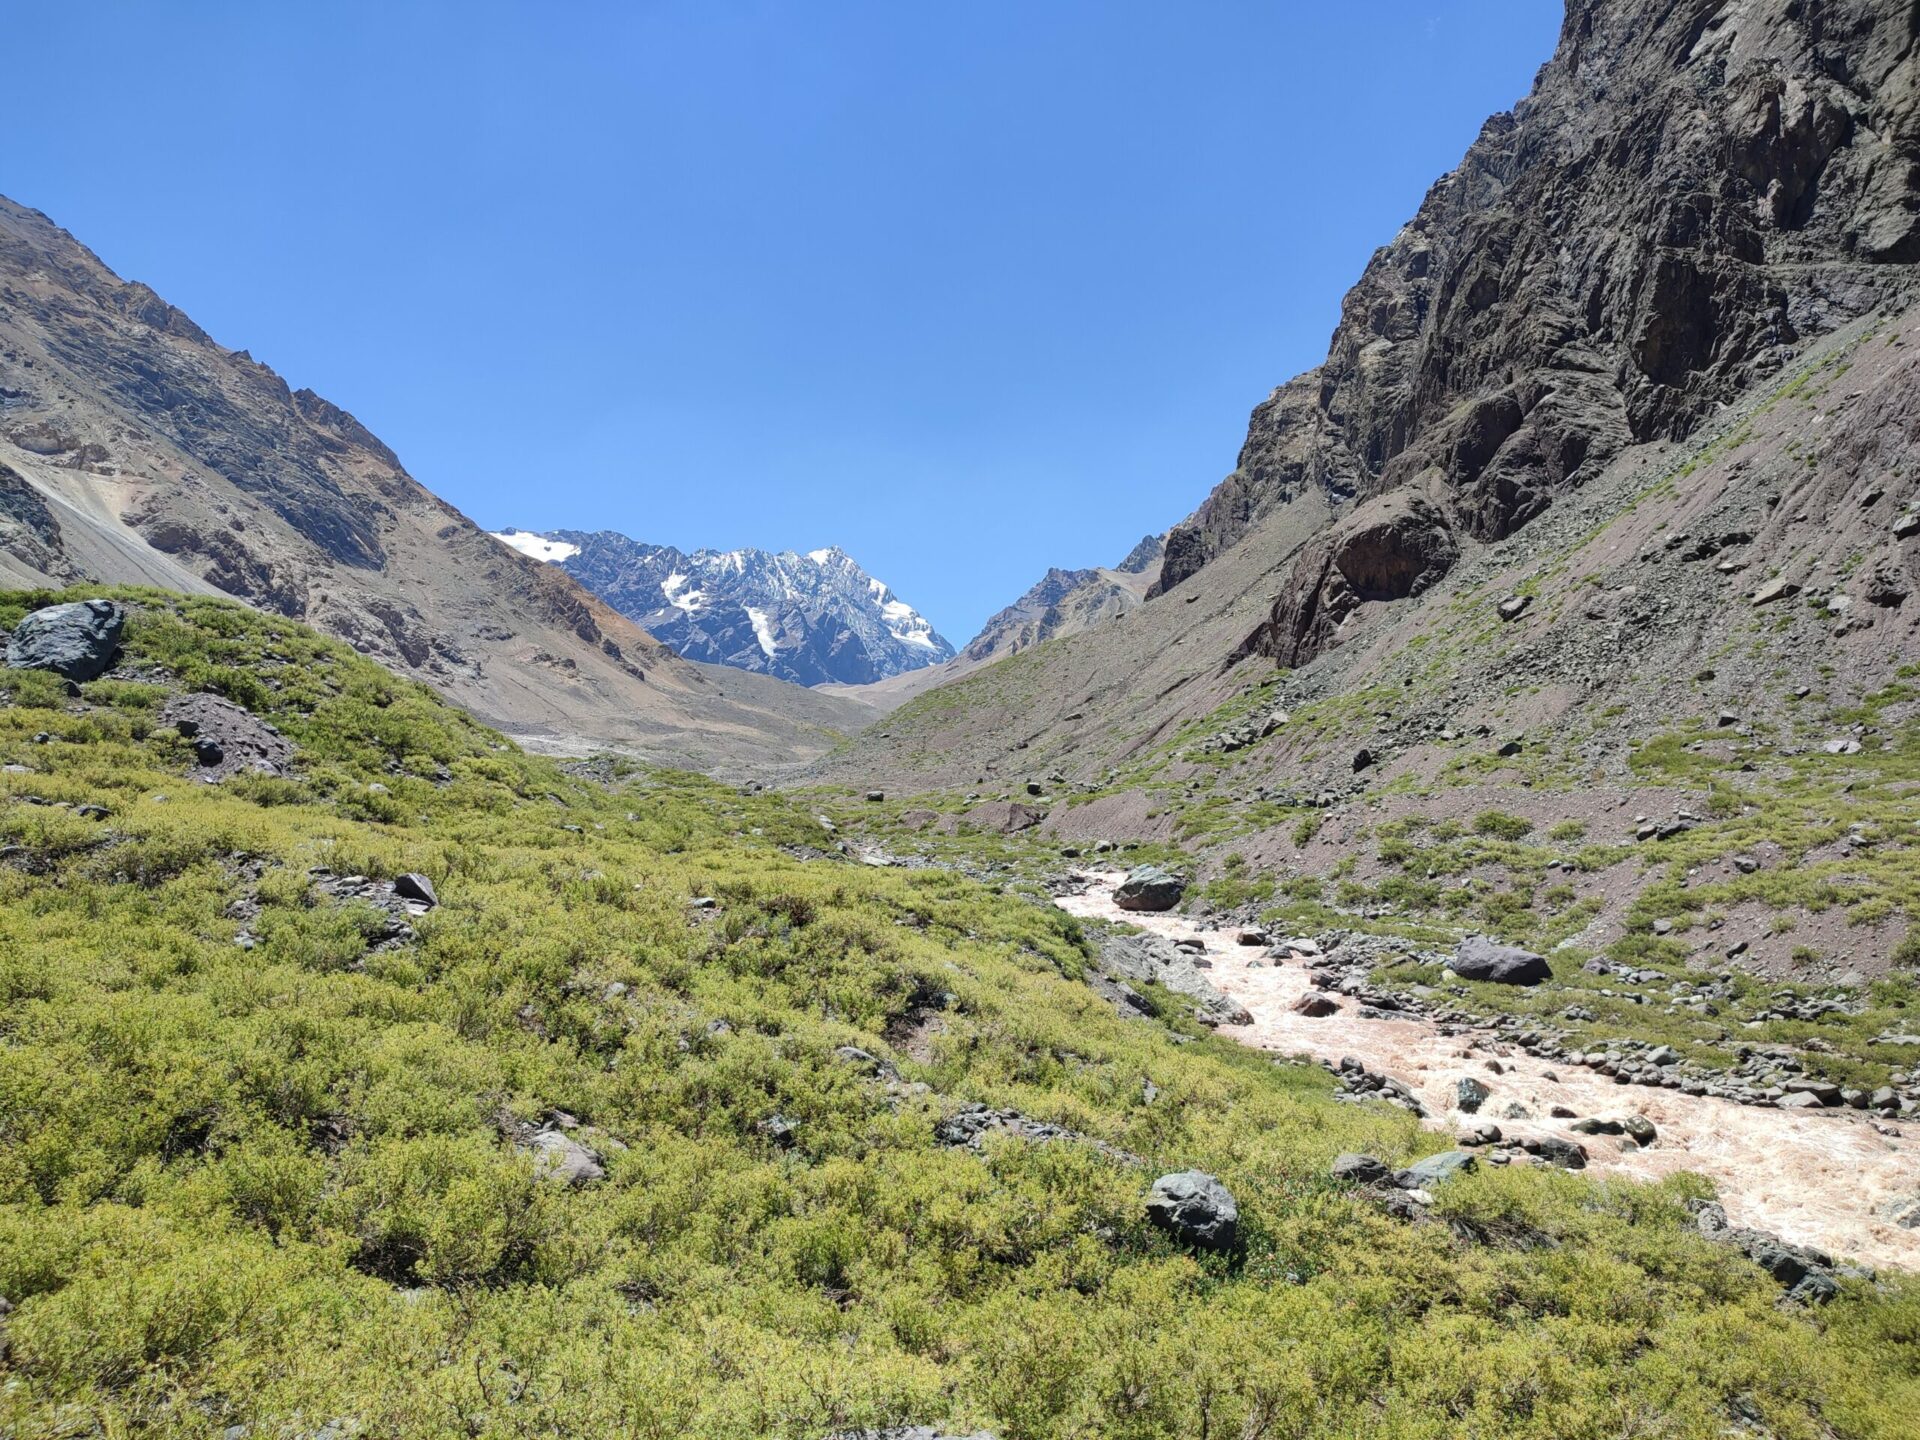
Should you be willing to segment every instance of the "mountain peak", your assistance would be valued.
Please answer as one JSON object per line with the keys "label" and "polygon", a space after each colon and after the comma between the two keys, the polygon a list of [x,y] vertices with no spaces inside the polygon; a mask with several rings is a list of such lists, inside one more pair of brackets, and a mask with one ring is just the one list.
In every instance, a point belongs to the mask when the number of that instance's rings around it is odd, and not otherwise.
{"label": "mountain peak", "polygon": [[604,600],[687,658],[764,673],[805,685],[868,683],[949,660],[956,651],[922,616],[836,545],[802,552],[747,549],[685,551],[635,540],[617,532],[532,532],[508,528],[496,537],[524,553],[560,566]]}

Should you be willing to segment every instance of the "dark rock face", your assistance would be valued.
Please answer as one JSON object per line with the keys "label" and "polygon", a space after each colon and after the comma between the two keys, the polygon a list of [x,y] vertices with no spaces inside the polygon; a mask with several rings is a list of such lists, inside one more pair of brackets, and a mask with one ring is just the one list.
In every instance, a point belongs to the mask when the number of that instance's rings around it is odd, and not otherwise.
{"label": "dark rock face", "polygon": [[6,662],[10,669],[48,670],[74,681],[87,681],[98,677],[110,667],[126,619],[122,606],[103,598],[50,606],[28,614],[9,637]]}
{"label": "dark rock face", "polygon": [[1120,909],[1139,912],[1161,912],[1170,910],[1180,902],[1185,892],[1185,881],[1157,866],[1147,865],[1131,871],[1114,892],[1114,902]]}
{"label": "dark rock face", "polygon": [[1236,469],[1169,538],[1156,594],[1178,585],[1288,499],[1316,490],[1353,511],[1299,553],[1250,649],[1296,665],[1336,643],[1340,620],[1366,600],[1404,598],[1446,571],[1462,537],[1496,540],[1523,526],[1628,443],[1685,436],[1722,401],[1780,369],[1801,342],[1910,291],[1920,253],[1920,87],[1913,82],[1914,25],[1907,0],[1846,0],[1814,6],[1794,0],[1570,0],[1557,50],[1515,111],[1490,119],[1458,168],[1433,186],[1413,220],[1374,257],[1347,299],[1324,365],[1276,390],[1254,413]]}
{"label": "dark rock face", "polygon": [[1513,985],[1535,985],[1551,979],[1551,967],[1545,958],[1517,947],[1502,945],[1479,936],[1468,936],[1459,946],[1451,966],[1455,973],[1466,979]]}
{"label": "dark rock face", "polygon": [[1231,1249],[1237,1237],[1238,1208],[1233,1198],[1217,1178],[1204,1172],[1190,1171],[1164,1175],[1154,1182],[1147,1204],[1148,1220],[1181,1241],[1200,1249],[1223,1251]]}

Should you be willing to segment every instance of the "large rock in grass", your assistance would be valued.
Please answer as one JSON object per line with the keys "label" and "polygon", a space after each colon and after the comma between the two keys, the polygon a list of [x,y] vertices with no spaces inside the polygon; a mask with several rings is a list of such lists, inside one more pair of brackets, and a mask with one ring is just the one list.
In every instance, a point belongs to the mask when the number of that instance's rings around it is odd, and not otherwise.
{"label": "large rock in grass", "polygon": [[1470,936],[1461,942],[1451,967],[1460,978],[1501,984],[1528,986],[1540,984],[1552,978],[1551,966],[1544,957],[1514,946],[1503,945],[1480,936]]}
{"label": "large rock in grass", "polygon": [[1205,1172],[1189,1171],[1167,1174],[1154,1181],[1147,1204],[1148,1220],[1184,1243],[1200,1249],[1223,1251],[1231,1249],[1237,1237],[1237,1204],[1219,1179]]}
{"label": "large rock in grass", "polygon": [[111,666],[126,619],[123,607],[112,601],[98,598],[46,607],[25,616],[8,640],[6,662],[10,669],[49,670],[71,681],[94,680]]}
{"label": "large rock in grass", "polygon": [[1173,909],[1184,896],[1185,881],[1158,866],[1146,865],[1132,870],[1116,889],[1114,895],[1115,904],[1123,910],[1145,912],[1163,912]]}
{"label": "large rock in grass", "polygon": [[565,1186],[577,1187],[605,1179],[606,1171],[598,1153],[555,1127],[547,1127],[534,1132],[519,1148],[533,1157],[536,1172],[543,1178]]}

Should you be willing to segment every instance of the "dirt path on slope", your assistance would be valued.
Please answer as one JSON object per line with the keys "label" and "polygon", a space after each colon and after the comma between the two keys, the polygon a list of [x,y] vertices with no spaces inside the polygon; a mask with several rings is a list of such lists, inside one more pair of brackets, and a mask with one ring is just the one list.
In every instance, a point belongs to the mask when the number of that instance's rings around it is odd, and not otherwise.
{"label": "dirt path on slope", "polygon": [[[1317,1019],[1297,1014],[1289,1006],[1312,989],[1304,962],[1267,960],[1262,948],[1236,945],[1231,932],[1200,929],[1184,915],[1123,912],[1111,899],[1122,874],[1098,871],[1086,893],[1059,897],[1055,903],[1072,915],[1122,922],[1170,940],[1197,941],[1205,946],[1209,980],[1253,1014],[1252,1025],[1221,1027],[1219,1033],[1260,1049],[1336,1062],[1347,1055],[1407,1085],[1430,1111],[1429,1128],[1452,1133],[1491,1121],[1509,1138],[1552,1135],[1578,1142],[1587,1149],[1590,1172],[1653,1180],[1688,1169],[1710,1177],[1732,1222],[1875,1265],[1920,1269],[1920,1231],[1898,1227],[1880,1213],[1891,1201],[1920,1194],[1920,1125],[1881,1123],[1894,1134],[1882,1134],[1867,1115],[1849,1110],[1783,1111],[1644,1086],[1620,1085],[1594,1071],[1542,1060],[1485,1034],[1444,1035],[1422,1019],[1360,1019],[1350,998],[1333,996],[1340,1013]],[[1652,1147],[1624,1149],[1621,1137],[1581,1135],[1546,1117],[1557,1104],[1579,1117],[1646,1116],[1659,1130]],[[1477,1116],[1456,1109],[1455,1084],[1470,1075],[1492,1091]],[[1524,1106],[1532,1120],[1511,1120],[1503,1113],[1514,1102]]]}

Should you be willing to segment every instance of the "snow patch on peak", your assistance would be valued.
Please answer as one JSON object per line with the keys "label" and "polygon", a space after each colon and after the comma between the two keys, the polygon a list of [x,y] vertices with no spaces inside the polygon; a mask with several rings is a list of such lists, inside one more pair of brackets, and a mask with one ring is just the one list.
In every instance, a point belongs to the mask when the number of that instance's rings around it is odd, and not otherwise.
{"label": "snow patch on peak", "polygon": [[772,629],[767,612],[752,606],[744,606],[760,648],[768,658],[774,657],[778,648],[774,640]]}
{"label": "snow patch on peak", "polygon": [[579,545],[550,539],[537,533],[510,528],[501,532],[488,532],[496,539],[527,556],[548,563],[560,563],[580,553]]}

